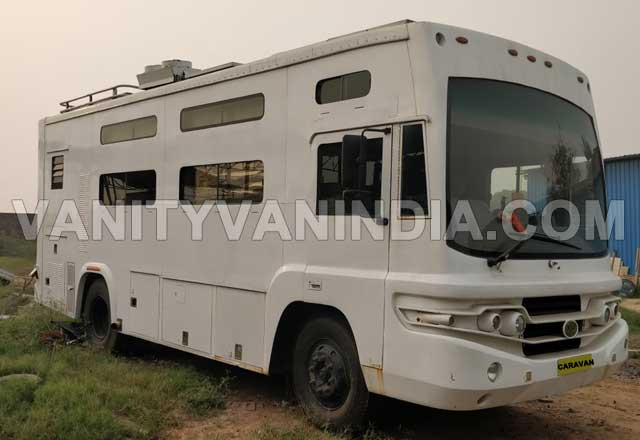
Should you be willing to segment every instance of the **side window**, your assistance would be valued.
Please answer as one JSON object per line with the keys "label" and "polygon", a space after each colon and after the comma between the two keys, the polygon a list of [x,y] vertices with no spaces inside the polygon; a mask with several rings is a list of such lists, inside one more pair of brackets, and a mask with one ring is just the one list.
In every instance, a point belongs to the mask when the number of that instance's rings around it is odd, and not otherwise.
{"label": "side window", "polygon": [[63,189],[64,163],[64,156],[60,155],[58,156],[53,156],[52,159],[51,185],[51,189],[54,190]]}
{"label": "side window", "polygon": [[102,145],[153,137],[157,135],[157,120],[156,115],[117,123],[103,126],[100,135]]}
{"label": "side window", "polygon": [[264,166],[262,161],[245,161],[206,165],[190,166],[181,168],[180,173],[179,196],[181,201],[188,202],[199,206],[207,201],[220,200],[230,204],[241,203],[245,201],[259,203],[263,200],[264,180]]}
{"label": "side window", "polygon": [[375,217],[376,202],[381,199],[382,163],[382,138],[368,139],[363,151],[356,157],[344,157],[342,143],[321,144],[318,149],[317,192],[317,202],[316,211],[318,215],[357,215]]}
{"label": "side window", "polygon": [[371,75],[369,71],[360,71],[336,77],[325,79],[318,82],[316,86],[316,102],[319,104],[325,104],[367,96],[371,87]]}
{"label": "side window", "polygon": [[181,111],[180,122],[181,131],[185,132],[188,131],[212,128],[220,126],[251,121],[262,119],[265,111],[265,98],[263,94],[253,95],[186,108]]}
{"label": "side window", "polygon": [[418,206],[423,210],[424,215],[428,215],[427,177],[426,173],[425,148],[422,124],[411,124],[402,126],[402,149],[401,172],[401,216],[406,217],[412,217],[416,214],[413,209]]}
{"label": "side window", "polygon": [[100,176],[100,200],[101,204],[109,206],[120,204],[131,205],[135,201],[143,204],[156,201],[156,172],[151,170],[140,171],[106,174]]}

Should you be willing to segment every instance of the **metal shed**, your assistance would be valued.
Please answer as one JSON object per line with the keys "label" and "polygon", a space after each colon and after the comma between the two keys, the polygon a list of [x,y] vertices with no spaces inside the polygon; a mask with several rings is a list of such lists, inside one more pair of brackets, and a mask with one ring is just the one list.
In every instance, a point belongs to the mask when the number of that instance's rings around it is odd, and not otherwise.
{"label": "metal shed", "polygon": [[619,200],[624,200],[624,240],[610,240],[609,246],[611,250],[616,252],[617,256],[621,257],[624,265],[629,267],[629,274],[635,274],[636,258],[636,253],[640,245],[640,154],[635,154],[605,159],[605,173],[608,201]]}

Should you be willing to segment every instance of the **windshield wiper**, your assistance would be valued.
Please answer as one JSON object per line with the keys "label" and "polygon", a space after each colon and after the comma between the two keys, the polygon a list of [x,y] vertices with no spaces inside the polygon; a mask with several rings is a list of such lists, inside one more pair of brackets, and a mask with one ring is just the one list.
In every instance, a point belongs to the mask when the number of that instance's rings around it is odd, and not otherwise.
{"label": "windshield wiper", "polygon": [[515,253],[528,241],[532,239],[545,242],[557,244],[572,248],[577,250],[581,250],[580,247],[567,242],[556,239],[537,232],[522,241],[519,241],[495,257],[487,258],[487,265],[490,267],[494,267],[498,266],[503,262],[509,259]]}

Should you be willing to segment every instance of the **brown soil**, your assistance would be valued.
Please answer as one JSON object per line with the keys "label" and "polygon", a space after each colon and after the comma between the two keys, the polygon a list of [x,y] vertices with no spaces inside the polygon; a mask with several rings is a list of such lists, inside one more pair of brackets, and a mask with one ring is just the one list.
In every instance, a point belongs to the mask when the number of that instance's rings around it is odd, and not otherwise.
{"label": "brown soil", "polygon": [[[631,360],[624,372],[606,380],[561,396],[557,396],[507,407],[475,412],[461,413],[434,410],[382,397],[373,397],[371,404],[371,423],[382,438],[401,439],[511,439],[599,439],[634,440],[640,437],[640,360]],[[184,425],[166,432],[162,439],[254,439],[259,431],[267,426],[289,430],[306,424],[299,408],[290,406],[282,393],[283,385],[276,380],[248,373],[238,372],[234,384],[233,398],[225,411],[209,420],[199,421],[189,421]]]}
{"label": "brown soil", "polygon": [[625,299],[623,302],[623,307],[636,312],[640,314],[640,298],[635,298],[633,299]]}

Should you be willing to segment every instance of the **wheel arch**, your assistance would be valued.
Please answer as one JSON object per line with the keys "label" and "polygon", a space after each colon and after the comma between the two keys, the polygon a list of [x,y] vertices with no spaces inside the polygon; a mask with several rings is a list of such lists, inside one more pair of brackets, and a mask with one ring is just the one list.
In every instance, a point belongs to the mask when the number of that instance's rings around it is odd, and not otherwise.
{"label": "wheel arch", "polygon": [[81,317],[84,310],[85,300],[86,296],[91,285],[98,280],[104,281],[107,287],[109,294],[109,304],[112,318],[116,316],[114,295],[111,294],[112,290],[112,278],[111,271],[106,265],[99,263],[87,263],[82,267],[78,287],[78,293],[76,297],[75,311],[74,316],[77,320]]}
{"label": "wheel arch", "polygon": [[328,305],[298,301],[294,301],[287,305],[280,317],[276,330],[269,363],[268,368],[268,374],[281,374],[285,373],[289,370],[291,363],[291,358],[296,337],[303,325],[311,319],[317,316],[326,316],[333,317],[344,325],[349,332],[354,341],[357,353],[358,349],[353,330],[345,314],[336,307]]}

